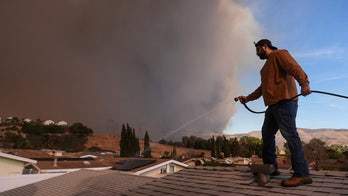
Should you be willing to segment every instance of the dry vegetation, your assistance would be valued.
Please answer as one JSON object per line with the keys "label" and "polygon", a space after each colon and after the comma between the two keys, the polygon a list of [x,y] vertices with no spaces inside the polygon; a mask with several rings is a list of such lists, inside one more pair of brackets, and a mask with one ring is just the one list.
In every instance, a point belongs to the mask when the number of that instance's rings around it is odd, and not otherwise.
{"label": "dry vegetation", "polygon": [[[93,135],[88,137],[88,140],[85,145],[86,149],[93,147],[98,147],[104,150],[107,150],[114,151],[117,153],[121,152],[120,151],[120,138],[119,136],[111,135]],[[165,153],[166,151],[168,152],[172,152],[173,148],[173,146],[160,144],[158,143],[150,142],[150,145],[152,153],[151,153],[153,157],[159,157]],[[203,152],[206,156],[210,156],[210,151],[206,150],[200,150],[185,148],[180,147],[176,147],[176,153],[178,156],[185,155],[199,155]],[[144,144],[143,140],[140,140],[140,146],[142,152],[143,150]]]}

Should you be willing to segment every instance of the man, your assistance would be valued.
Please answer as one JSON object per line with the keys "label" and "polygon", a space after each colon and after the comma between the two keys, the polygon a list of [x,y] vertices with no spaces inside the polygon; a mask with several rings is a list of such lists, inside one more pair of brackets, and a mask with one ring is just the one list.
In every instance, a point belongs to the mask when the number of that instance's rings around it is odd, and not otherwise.
{"label": "man", "polygon": [[267,39],[262,39],[255,44],[256,53],[262,60],[267,59],[260,72],[261,76],[261,85],[253,92],[247,96],[239,96],[237,99],[242,103],[246,103],[249,101],[255,100],[262,96],[265,104],[268,107],[265,114],[264,122],[262,128],[263,152],[263,160],[264,164],[273,164],[276,169],[276,171],[270,175],[279,175],[278,165],[276,161],[276,156],[275,135],[279,129],[282,135],[286,139],[291,155],[291,161],[294,172],[293,176],[286,180],[282,181],[282,186],[289,187],[312,183],[312,179],[309,172],[308,167],[304,154],[301,141],[296,128],[296,122],[297,106],[298,98],[290,99],[298,95],[295,79],[301,87],[301,93],[305,96],[311,93],[307,75],[289,53],[285,50],[279,50]]}

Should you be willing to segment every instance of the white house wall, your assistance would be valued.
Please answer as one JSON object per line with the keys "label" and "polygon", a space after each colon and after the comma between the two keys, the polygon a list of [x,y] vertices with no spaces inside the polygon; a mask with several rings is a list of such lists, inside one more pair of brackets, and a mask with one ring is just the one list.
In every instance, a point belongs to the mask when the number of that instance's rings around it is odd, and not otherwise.
{"label": "white house wall", "polygon": [[14,175],[0,176],[0,194],[1,196],[1,192],[5,191],[19,187],[29,184],[37,182],[48,179],[54,177],[64,174],[65,173],[59,173],[55,174],[40,174],[20,175]]}
{"label": "white house wall", "polygon": [[0,175],[15,175],[22,174],[24,167],[24,162],[19,161],[6,158],[0,157]]}

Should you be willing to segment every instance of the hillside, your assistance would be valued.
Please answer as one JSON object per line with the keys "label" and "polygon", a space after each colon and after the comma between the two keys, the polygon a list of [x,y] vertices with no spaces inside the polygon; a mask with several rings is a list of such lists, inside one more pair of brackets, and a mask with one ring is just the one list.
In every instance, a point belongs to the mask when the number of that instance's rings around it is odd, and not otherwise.
{"label": "hillside", "polygon": [[[348,129],[306,129],[298,128],[298,132],[301,138],[301,140],[307,143],[308,142],[312,139],[317,138],[325,142],[325,145],[329,146],[332,145],[348,145]],[[229,137],[237,137],[238,139],[244,136],[250,136],[254,137],[261,138],[261,131],[254,131],[249,133],[243,134],[239,134],[229,135]],[[278,147],[282,148],[284,143],[285,143],[285,139],[281,136],[279,130],[276,136],[276,142]]]}
{"label": "hillside", "polygon": [[[298,131],[302,141],[307,142],[314,138],[318,138],[325,142],[326,145],[348,145],[348,129],[303,129],[299,128]],[[86,149],[94,146],[100,148],[104,150],[111,150],[119,153],[120,149],[119,144],[120,140],[120,136],[110,135],[93,135],[88,137],[88,141],[85,145]],[[158,157],[164,154],[165,151],[170,152],[172,151],[173,147],[169,145],[165,145],[153,142],[150,142],[150,146],[154,157]],[[177,155],[188,154],[186,153],[195,154],[201,154],[203,151],[206,155],[210,155],[210,151],[204,150],[198,150],[179,147],[176,147]],[[250,136],[258,138],[261,138],[261,131],[254,131],[244,134],[240,134],[228,135],[228,137],[237,137],[238,139],[244,136]],[[279,131],[276,136],[276,142],[278,147],[283,148],[284,142],[285,144],[285,139],[281,135]],[[140,140],[140,147],[142,152],[144,145],[143,140]]]}
{"label": "hillside", "polygon": [[[88,141],[85,145],[86,149],[87,149],[94,146],[100,148],[104,150],[110,150],[114,151],[118,153],[120,152],[120,145],[119,147],[120,138],[119,136],[111,135],[93,135],[88,137]],[[173,146],[160,144],[154,142],[150,142],[150,145],[153,157],[159,157],[162,155],[167,151],[168,152],[172,152],[173,148]],[[206,156],[210,156],[210,151],[206,150],[200,150],[185,148],[180,147],[176,147],[176,151],[178,156],[181,155],[192,154],[196,155],[200,155],[201,153],[205,153]],[[144,144],[143,140],[140,140],[140,146],[142,152],[143,150]]]}

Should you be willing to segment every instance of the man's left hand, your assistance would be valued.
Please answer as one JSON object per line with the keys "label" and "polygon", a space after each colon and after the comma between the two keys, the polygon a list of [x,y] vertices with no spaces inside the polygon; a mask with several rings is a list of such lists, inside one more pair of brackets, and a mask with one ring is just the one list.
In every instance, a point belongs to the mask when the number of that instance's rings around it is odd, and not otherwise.
{"label": "man's left hand", "polygon": [[301,94],[304,96],[306,96],[310,94],[311,92],[310,87],[308,83],[304,84],[301,86]]}

